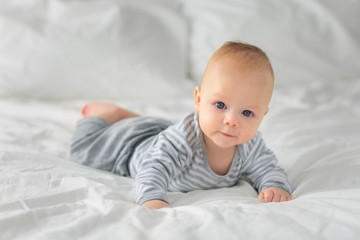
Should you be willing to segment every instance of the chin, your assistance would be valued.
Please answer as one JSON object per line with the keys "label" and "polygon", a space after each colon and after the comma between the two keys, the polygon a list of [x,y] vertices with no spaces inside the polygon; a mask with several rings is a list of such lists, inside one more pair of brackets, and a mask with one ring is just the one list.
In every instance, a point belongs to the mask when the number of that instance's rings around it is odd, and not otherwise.
{"label": "chin", "polygon": [[221,148],[225,148],[224,149],[233,147],[238,145],[238,144],[223,142],[225,141],[214,141],[217,146]]}
{"label": "chin", "polygon": [[240,139],[242,140],[237,139],[237,141],[232,141],[230,142],[224,141],[218,140],[220,141],[214,141],[214,143],[218,146],[222,148],[230,148],[235,146],[240,145],[247,142],[251,140],[251,137],[250,139],[246,140],[248,139]]}

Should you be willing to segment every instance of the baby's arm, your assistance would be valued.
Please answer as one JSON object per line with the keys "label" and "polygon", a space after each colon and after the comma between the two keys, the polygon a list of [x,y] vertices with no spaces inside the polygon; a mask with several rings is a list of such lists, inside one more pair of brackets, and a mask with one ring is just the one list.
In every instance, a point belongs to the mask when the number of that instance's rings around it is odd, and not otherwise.
{"label": "baby's arm", "polygon": [[[144,154],[138,167],[135,179],[136,191],[136,202],[142,206],[158,209],[156,208],[170,207],[166,194],[171,180],[180,173],[183,168],[187,158],[186,146],[182,146],[182,142],[175,138],[170,140],[167,136],[168,132],[174,130],[170,127],[161,133],[158,137],[156,142],[152,148]],[[185,140],[183,144],[186,144]]]}
{"label": "baby's arm", "polygon": [[286,199],[291,200],[291,195],[292,190],[287,175],[284,170],[278,164],[277,158],[273,152],[268,148],[266,146],[259,132],[249,143],[248,154],[248,158],[244,162],[244,172],[247,177],[252,181],[254,188],[259,190],[259,199],[263,199],[265,202],[286,201],[281,199]]}
{"label": "baby's arm", "polygon": [[281,189],[273,187],[269,187],[260,192],[259,196],[257,197],[265,202],[280,202],[292,200],[292,199],[291,195],[287,192]]}

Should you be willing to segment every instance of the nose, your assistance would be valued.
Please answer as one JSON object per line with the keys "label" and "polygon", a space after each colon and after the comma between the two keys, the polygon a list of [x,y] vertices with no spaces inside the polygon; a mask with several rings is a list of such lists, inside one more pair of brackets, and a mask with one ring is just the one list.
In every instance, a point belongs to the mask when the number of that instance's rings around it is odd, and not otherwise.
{"label": "nose", "polygon": [[232,113],[230,110],[228,113],[226,113],[224,120],[224,124],[232,127],[238,127],[239,125],[238,117],[236,113]]}

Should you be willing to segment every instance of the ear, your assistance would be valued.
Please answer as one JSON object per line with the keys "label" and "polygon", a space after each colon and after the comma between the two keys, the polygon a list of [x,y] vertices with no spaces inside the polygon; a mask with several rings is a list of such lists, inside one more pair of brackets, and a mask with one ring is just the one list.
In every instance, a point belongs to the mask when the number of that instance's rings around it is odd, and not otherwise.
{"label": "ear", "polygon": [[194,91],[195,103],[195,111],[198,112],[199,112],[200,104],[200,87],[198,86],[194,88],[196,89]]}
{"label": "ear", "polygon": [[269,107],[267,107],[267,109],[264,115],[264,116],[267,115],[268,111],[269,111]]}

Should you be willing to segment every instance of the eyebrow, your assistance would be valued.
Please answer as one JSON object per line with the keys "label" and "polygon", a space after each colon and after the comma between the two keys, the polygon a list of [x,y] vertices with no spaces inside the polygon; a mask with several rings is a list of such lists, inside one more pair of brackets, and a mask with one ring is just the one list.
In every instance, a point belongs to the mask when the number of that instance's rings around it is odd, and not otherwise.
{"label": "eyebrow", "polygon": [[258,109],[260,107],[256,106],[249,106],[245,108],[254,109]]}

